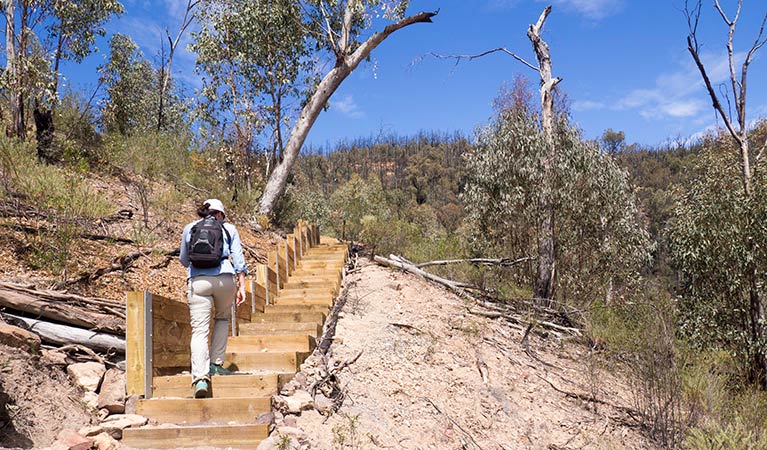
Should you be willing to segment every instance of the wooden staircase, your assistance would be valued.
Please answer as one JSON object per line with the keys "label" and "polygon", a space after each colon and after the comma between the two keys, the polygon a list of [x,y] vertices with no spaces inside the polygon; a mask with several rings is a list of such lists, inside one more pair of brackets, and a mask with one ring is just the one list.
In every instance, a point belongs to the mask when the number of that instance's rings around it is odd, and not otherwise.
{"label": "wooden staircase", "polygon": [[[211,378],[211,398],[194,399],[190,374],[155,375],[151,377],[151,398],[139,400],[136,413],[148,417],[150,425],[123,431],[123,445],[130,448],[173,448],[196,447],[255,448],[269,433],[269,423],[256,423],[259,416],[271,410],[271,396],[296,373],[300,365],[314,349],[325,319],[339,290],[348,248],[334,239],[315,238],[312,246],[296,249],[294,259],[286,250],[284,259],[275,258],[276,277],[277,283],[270,282],[271,273],[265,272],[261,280],[264,286],[271,286],[271,293],[265,288],[267,300],[250,314],[237,314],[236,335],[229,336],[225,366],[236,374],[226,376],[216,375]],[[280,260],[285,267],[279,268]]]}

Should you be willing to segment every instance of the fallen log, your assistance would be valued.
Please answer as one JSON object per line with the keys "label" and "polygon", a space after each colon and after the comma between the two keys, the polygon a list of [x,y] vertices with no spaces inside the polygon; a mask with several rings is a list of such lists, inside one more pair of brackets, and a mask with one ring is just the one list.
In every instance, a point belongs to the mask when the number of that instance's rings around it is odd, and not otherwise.
{"label": "fallen log", "polygon": [[[443,278],[425,271],[401,258],[391,254],[389,259],[379,256],[374,257],[375,262],[388,267],[401,269],[442,285],[448,288],[459,296],[470,300],[478,306],[487,308],[490,303],[479,300],[463,289],[467,284]],[[502,318],[513,323],[527,325],[533,322],[535,326],[546,328],[551,332],[562,332],[578,336],[582,333],[576,328],[562,326],[548,321],[538,320],[529,320],[517,314],[499,307],[495,307],[493,311],[483,311],[475,309],[469,309],[470,313],[490,318]]]}
{"label": "fallen log", "polygon": [[10,310],[25,313],[30,315],[89,329],[116,334],[125,334],[125,322],[120,318],[110,314],[106,314],[90,311],[84,308],[36,295],[31,290],[26,292],[0,287],[0,305]]}
{"label": "fallen log", "polygon": [[448,288],[455,293],[464,298],[473,298],[472,296],[462,289],[463,284],[429,273],[412,264],[407,263],[391,254],[389,259],[376,255],[374,259],[376,263],[392,268],[398,268],[417,275],[442,285]]}
{"label": "fallen log", "polygon": [[496,265],[504,267],[509,267],[530,260],[536,259],[536,257],[529,256],[531,257],[525,257],[512,260],[508,258],[477,258],[465,259],[443,260],[432,261],[416,264],[415,267],[422,268],[437,265],[445,265],[463,263],[469,263],[475,265]]}
{"label": "fallen log", "polygon": [[125,339],[116,335],[105,333],[100,333],[80,328],[57,324],[35,319],[28,318],[6,313],[9,316],[24,322],[29,326],[29,330],[39,335],[44,342],[60,345],[66,345],[75,344],[84,346],[93,350],[106,353],[111,351],[115,351],[122,354],[125,354]]}

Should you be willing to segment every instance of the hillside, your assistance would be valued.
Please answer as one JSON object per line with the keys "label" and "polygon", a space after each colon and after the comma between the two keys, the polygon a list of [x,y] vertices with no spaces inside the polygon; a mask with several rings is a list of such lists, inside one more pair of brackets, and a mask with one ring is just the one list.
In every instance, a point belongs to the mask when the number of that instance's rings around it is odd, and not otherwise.
{"label": "hillside", "polygon": [[[337,375],[345,399],[340,409],[329,418],[311,410],[277,421],[274,437],[288,436],[310,448],[479,449],[651,448],[638,429],[626,378],[621,369],[581,344],[549,334],[531,333],[523,345],[525,331],[509,327],[505,322],[473,315],[464,300],[414,275],[399,273],[361,259],[361,270],[346,277],[343,305],[328,359],[330,366],[355,361]],[[317,369],[309,364],[303,373],[311,380]]]}

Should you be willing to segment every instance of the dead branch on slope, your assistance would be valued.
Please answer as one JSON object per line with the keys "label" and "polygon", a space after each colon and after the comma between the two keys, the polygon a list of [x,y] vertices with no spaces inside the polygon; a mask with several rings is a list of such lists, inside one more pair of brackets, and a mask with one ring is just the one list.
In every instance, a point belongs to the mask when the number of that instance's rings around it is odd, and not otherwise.
{"label": "dead branch on slope", "polygon": [[418,264],[415,264],[416,267],[421,268],[437,265],[444,265],[464,263],[468,263],[474,265],[478,265],[510,267],[520,263],[536,259],[537,257],[529,256],[527,257],[519,258],[513,260],[509,258],[479,258],[465,259],[443,260],[431,261]]}
{"label": "dead branch on slope", "polygon": [[[473,307],[468,308],[470,313],[485,317],[502,319],[508,322],[521,327],[531,327],[534,332],[542,332],[537,329],[543,329],[545,333],[553,334],[560,338],[564,335],[581,336],[581,330],[573,325],[573,321],[564,313],[549,307],[537,305],[530,309],[537,314],[538,318],[530,318],[527,310],[524,314],[512,305],[500,303],[497,299],[493,299],[486,295],[482,297],[469,293],[467,289],[483,291],[479,288],[429,273],[402,258],[391,254],[389,259],[379,256],[373,257],[376,263],[387,267],[400,269],[417,275],[446,287],[460,297],[472,302]],[[560,320],[563,324],[555,323]]]}

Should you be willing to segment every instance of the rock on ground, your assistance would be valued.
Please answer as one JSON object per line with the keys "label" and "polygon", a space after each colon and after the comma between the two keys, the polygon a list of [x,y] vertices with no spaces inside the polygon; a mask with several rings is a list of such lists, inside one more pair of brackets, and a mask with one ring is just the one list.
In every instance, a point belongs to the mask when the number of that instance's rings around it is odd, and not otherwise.
{"label": "rock on ground", "polygon": [[75,363],[67,366],[67,372],[74,382],[85,390],[92,392],[97,392],[99,386],[106,369],[103,364],[96,362],[86,362],[82,363]]}
{"label": "rock on ground", "polygon": [[22,349],[29,352],[35,352],[40,349],[41,341],[40,337],[34,333],[12,325],[0,320],[0,344],[2,344]]}
{"label": "rock on ground", "polygon": [[112,414],[121,414],[125,413],[125,401],[126,393],[124,372],[116,369],[108,369],[104,375],[100,391],[98,397],[98,409],[106,409]]}

